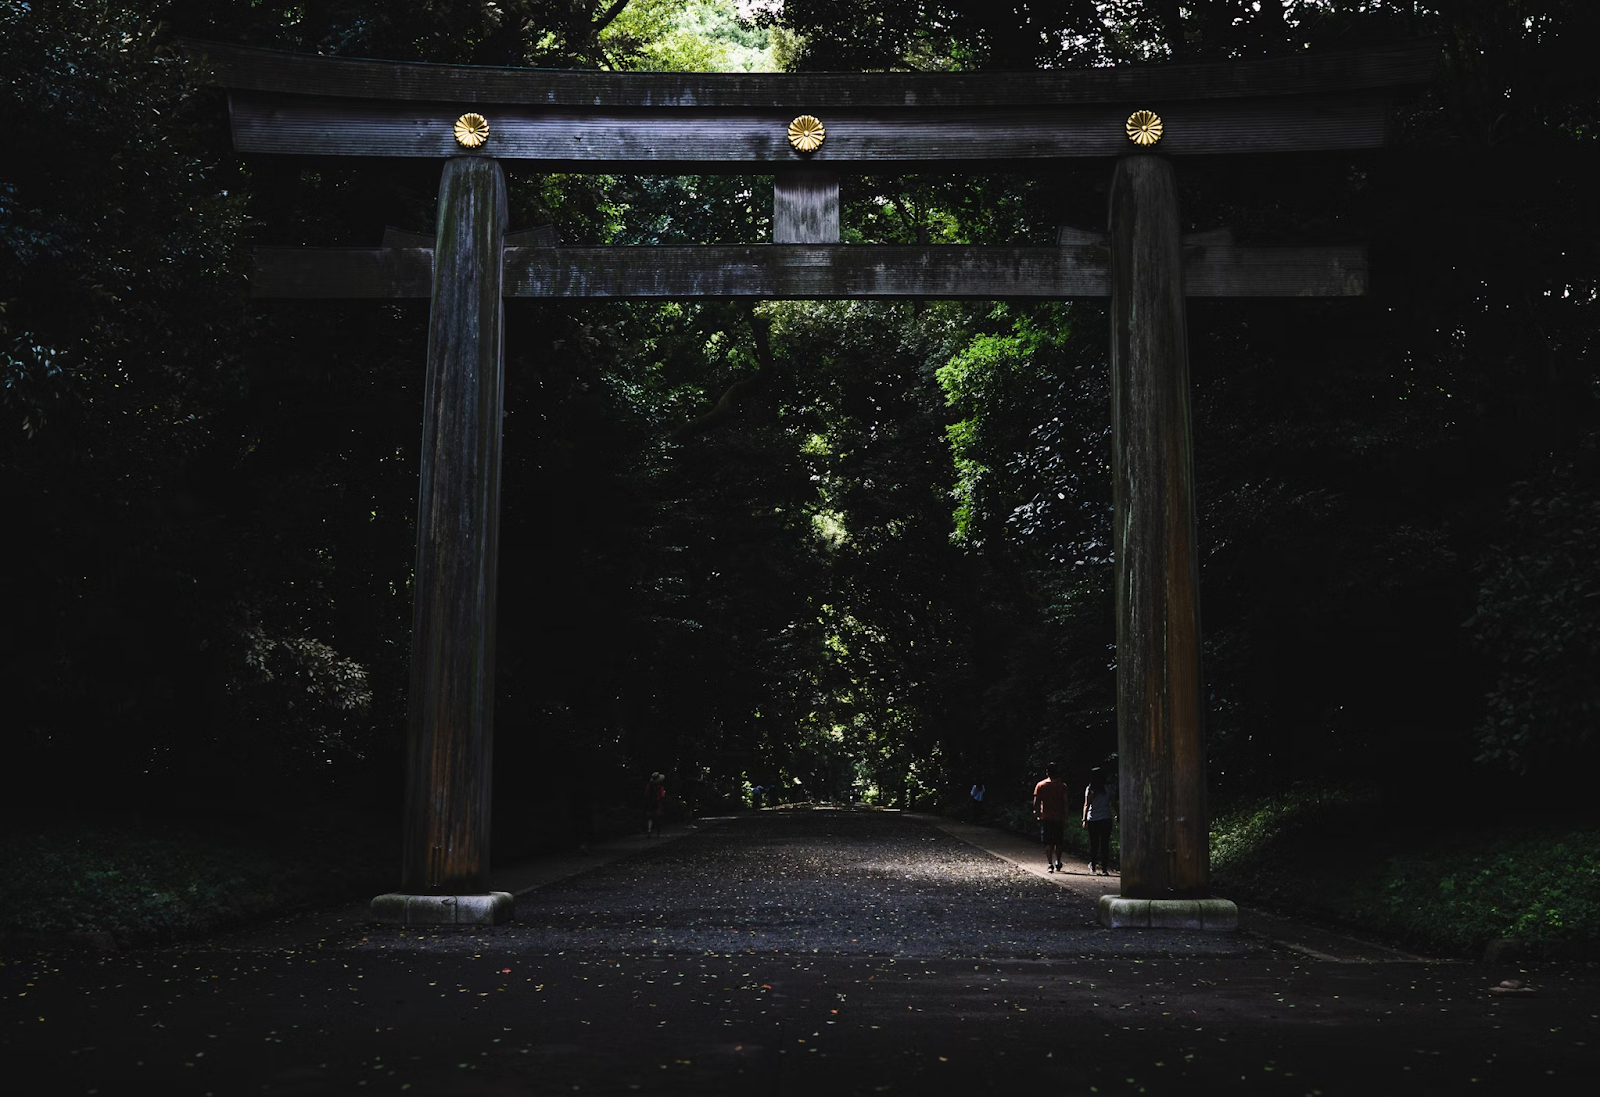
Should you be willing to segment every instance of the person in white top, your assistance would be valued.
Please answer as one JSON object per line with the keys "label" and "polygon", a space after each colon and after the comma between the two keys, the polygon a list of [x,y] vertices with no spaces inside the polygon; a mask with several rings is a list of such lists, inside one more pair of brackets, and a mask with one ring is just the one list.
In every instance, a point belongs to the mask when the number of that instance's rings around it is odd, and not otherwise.
{"label": "person in white top", "polygon": [[1090,872],[1109,875],[1109,842],[1112,817],[1109,790],[1101,770],[1097,767],[1091,771],[1089,783],[1086,788],[1083,812],[1083,825],[1089,830],[1090,854]]}

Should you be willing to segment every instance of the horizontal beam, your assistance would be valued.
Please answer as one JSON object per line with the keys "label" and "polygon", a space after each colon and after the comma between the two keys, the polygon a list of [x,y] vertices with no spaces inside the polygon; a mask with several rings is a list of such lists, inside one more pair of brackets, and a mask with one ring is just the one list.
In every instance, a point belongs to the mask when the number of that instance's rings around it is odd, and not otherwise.
{"label": "horizontal beam", "polygon": [[507,249],[507,295],[542,297],[748,297],[794,299],[844,299],[862,297],[932,297],[936,298],[1073,297],[1104,296],[1108,282],[1108,252],[1103,249],[1074,248],[864,245],[764,245]]}
{"label": "horizontal beam", "polygon": [[[489,139],[476,153],[502,159],[539,161],[551,170],[681,173],[699,170],[748,170],[806,163],[862,171],[984,165],[1118,156],[1131,147],[1124,128],[1131,107],[1127,103],[1038,110],[867,111],[843,108],[821,112],[828,137],[813,154],[797,154],[786,138],[792,112],[731,113],[702,110],[652,109],[626,113],[481,106],[490,126]],[[463,109],[460,104],[342,102],[234,92],[230,100],[235,148],[241,152],[325,156],[443,158],[467,154],[454,138],[454,124]],[[1387,104],[1379,95],[1364,94],[1350,97],[1302,97],[1280,100],[1134,101],[1160,115],[1165,126],[1158,150],[1169,155],[1292,152],[1375,148],[1386,141]]]}
{"label": "horizontal beam", "polygon": [[[652,247],[506,247],[503,292],[507,297],[637,298],[750,297],[777,299],[926,298],[963,299],[1104,297],[1109,294],[1109,252],[1103,247],[816,245],[807,244]],[[1198,297],[1358,296],[1366,291],[1367,260],[1364,246],[1269,248],[1202,246],[1184,248],[1186,294]],[[262,298],[426,298],[432,293],[432,250],[427,248],[327,249],[257,248],[251,293]]]}
{"label": "horizontal beam", "polygon": [[787,116],[864,108],[916,108],[926,110],[980,107],[1046,107],[1085,104],[1149,105],[1144,101],[1266,97],[1351,92],[1419,85],[1432,79],[1441,49],[1436,41],[1418,40],[1365,48],[1250,61],[1097,67],[1009,73],[667,73],[605,72],[424,64],[317,56],[190,40],[182,42],[201,80],[229,89],[343,99],[541,107],[777,109]]}

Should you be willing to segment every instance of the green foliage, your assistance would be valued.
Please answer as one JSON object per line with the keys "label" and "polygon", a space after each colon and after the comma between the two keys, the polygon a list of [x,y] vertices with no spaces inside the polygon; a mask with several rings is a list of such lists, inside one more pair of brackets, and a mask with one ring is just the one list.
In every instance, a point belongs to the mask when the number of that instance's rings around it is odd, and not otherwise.
{"label": "green foliage", "polygon": [[1516,828],[1475,848],[1394,860],[1371,906],[1368,921],[1405,938],[1435,941],[1457,951],[1471,951],[1491,937],[1516,938],[1541,953],[1594,956],[1600,947],[1600,832]]}
{"label": "green foliage", "polygon": [[629,176],[608,180],[607,195],[617,205],[617,229],[607,242],[622,244],[744,243],[770,235],[773,190],[769,178],[740,175],[709,176]]}
{"label": "green foliage", "polygon": [[1546,485],[1549,497],[1513,496],[1506,519],[1515,540],[1489,549],[1479,567],[1482,578],[1475,612],[1467,622],[1475,641],[1493,657],[1497,677],[1487,699],[1488,716],[1480,726],[1481,757],[1525,773],[1530,768],[1548,770],[1556,760],[1590,757],[1597,742],[1596,728],[1600,715],[1600,570],[1593,547],[1600,542],[1600,500],[1559,480]]}
{"label": "green foliage", "polygon": [[946,474],[934,396],[923,368],[930,345],[938,345],[946,330],[905,305],[792,305],[771,308],[772,340],[783,352],[783,384],[774,409],[783,445],[806,490],[785,510],[803,539],[811,581],[807,617],[788,626],[789,636],[811,635],[815,648],[790,647],[785,650],[808,660],[791,670],[802,691],[787,703],[795,705],[793,738],[768,756],[802,781],[810,794],[842,800],[854,785],[884,802],[903,803],[939,786],[942,772],[938,740],[959,697],[961,631],[942,570],[954,565],[940,493],[928,484]]}
{"label": "green foliage", "polygon": [[310,903],[343,902],[365,897],[392,882],[387,867],[399,859],[392,839],[374,833],[370,819],[317,812],[294,819],[224,820],[203,827],[129,819],[42,828],[24,827],[0,839],[0,872],[7,881],[7,895],[0,935],[111,934],[120,945],[146,946],[194,937]]}
{"label": "green foliage", "polygon": [[[957,473],[955,520],[955,540],[978,547],[1016,511],[1016,493],[1006,490],[1011,484],[984,484],[996,474],[1016,471],[1025,455],[1017,452],[1017,433],[1034,428],[1041,413],[1041,397],[1052,389],[1049,358],[1071,340],[1071,330],[1064,316],[1048,316],[1044,325],[1027,315],[1017,317],[1007,332],[979,334],[935,372],[948,403],[966,415],[946,428]],[[992,318],[1002,320],[1006,311],[999,307]],[[1003,462],[1010,462],[1013,468],[990,468]]]}
{"label": "green foliage", "polygon": [[[230,359],[225,339],[238,310],[232,299],[243,279],[238,240],[243,221],[243,198],[214,163],[203,137],[213,126],[210,96],[197,96],[182,59],[159,44],[155,29],[133,5],[7,5],[0,9],[2,111],[15,149],[31,153],[9,157],[0,182],[0,355],[9,439],[19,421],[24,437],[34,436],[51,420],[110,414],[141,421],[137,439],[106,438],[103,444],[125,446],[118,457],[149,466],[148,450],[165,456],[192,446]],[[181,319],[167,305],[181,297],[192,307]],[[6,445],[6,468],[15,469],[16,449]]]}
{"label": "green foliage", "polygon": [[323,766],[362,761],[371,749],[368,732],[374,695],[368,669],[322,642],[306,637],[272,637],[259,627],[244,629],[240,639],[244,649],[241,668],[229,683],[230,713],[236,732],[263,755],[257,759],[280,771],[298,771],[301,778]]}
{"label": "green foliage", "polygon": [[1067,304],[1031,307],[997,305],[975,315],[963,343],[935,370],[946,400],[960,419],[946,428],[956,474],[953,540],[983,565],[978,611],[986,638],[983,699],[978,718],[982,739],[994,744],[966,764],[1021,787],[1051,759],[1075,773],[1102,762],[1114,746],[1111,680],[1106,652],[1110,629],[1107,392],[1099,348],[1085,337],[1100,333],[1100,311]]}
{"label": "green foliage", "polygon": [[[23,758],[47,772],[72,772],[83,794],[149,771],[157,755],[169,755],[190,730],[179,712],[204,710],[210,661],[196,650],[206,612],[192,595],[207,570],[202,543],[188,539],[194,499],[187,471],[207,446],[222,406],[238,385],[250,324],[244,301],[244,175],[218,165],[211,142],[219,131],[215,96],[194,89],[191,74],[136,4],[8,5],[0,9],[0,82],[11,139],[28,154],[8,156],[0,170],[0,348],[5,424],[0,431],[0,486],[12,529],[24,530],[6,588],[10,618],[0,668]],[[121,734],[96,741],[106,725]]]}
{"label": "green foliage", "polygon": [[1582,827],[1531,824],[1467,814],[1421,823],[1396,816],[1395,809],[1375,797],[1370,787],[1311,785],[1240,803],[1220,814],[1213,824],[1211,840],[1214,886],[1230,897],[1358,926],[1426,950],[1471,955],[1493,938],[1510,937],[1550,955],[1593,956],[1600,945],[1600,832]]}
{"label": "green foliage", "polygon": [[954,70],[983,68],[1027,69],[1104,57],[1098,49],[1104,30],[1098,4],[1083,2],[1029,7],[1023,10],[965,0],[864,0],[846,5],[821,0],[789,0],[766,18],[798,36],[794,67],[824,71]]}
{"label": "green foliage", "polygon": [[[315,770],[342,796],[395,787],[405,701],[424,310],[416,303],[249,301],[244,284],[251,244],[373,245],[386,224],[427,229],[438,178],[432,165],[243,162],[230,152],[221,96],[194,88],[163,34],[416,61],[626,68],[974,69],[1291,54],[1430,31],[1450,43],[1441,84],[1398,111],[1399,147],[1374,156],[1184,164],[1186,229],[1230,224],[1247,244],[1369,240],[1378,276],[1368,301],[1192,301],[1189,316],[1197,446],[1209,744],[1214,781],[1232,796],[1299,778],[1366,772],[1406,786],[1416,773],[1523,765],[1556,781],[1593,753],[1594,467],[1594,71],[1573,3],[1494,5],[1072,3],[1023,9],[953,0],[791,1],[750,25],[727,0],[447,0],[416,6],[356,0],[301,6],[129,2],[0,7],[0,76],[14,155],[0,169],[0,475],[20,565],[2,578],[9,617],[0,675],[26,767],[88,798],[196,788],[217,799],[306,785]],[[1093,303],[590,303],[510,301],[497,747],[501,774],[562,771],[560,812],[581,832],[604,799],[656,767],[713,802],[747,778],[837,800],[854,786],[887,803],[945,799],[981,775],[992,789],[1022,788],[1050,758],[1074,769],[1105,761],[1115,742],[1106,314]],[[1058,224],[1103,220],[1103,164],[1028,176],[849,176],[842,193],[846,242],[1043,243]],[[771,181],[763,176],[657,177],[517,173],[511,184],[515,227],[552,223],[572,243],[754,243],[770,234]]]}
{"label": "green foliage", "polygon": [[658,0],[643,4],[634,0],[613,25],[632,31],[648,41],[641,51],[641,59],[630,67],[660,71],[709,71],[762,72],[775,70],[770,31],[741,22],[734,0]]}

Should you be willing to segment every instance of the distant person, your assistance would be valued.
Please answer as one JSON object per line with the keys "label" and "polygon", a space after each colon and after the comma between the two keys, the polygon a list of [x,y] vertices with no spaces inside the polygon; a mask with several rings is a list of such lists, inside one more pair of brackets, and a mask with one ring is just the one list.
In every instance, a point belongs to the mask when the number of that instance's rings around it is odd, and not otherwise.
{"label": "distant person", "polygon": [[764,785],[756,785],[751,789],[752,807],[758,810],[762,808],[762,799],[766,790]]}
{"label": "distant person", "polygon": [[1060,854],[1063,843],[1068,800],[1067,786],[1056,778],[1056,765],[1050,762],[1046,767],[1046,777],[1036,785],[1033,795],[1034,814],[1040,825],[1041,842],[1047,857],[1047,872],[1054,873],[1062,869]]}
{"label": "distant person", "polygon": [[971,820],[975,823],[981,821],[983,810],[983,803],[986,791],[984,782],[980,779],[972,787],[969,794],[970,800],[970,812]]}
{"label": "distant person", "polygon": [[1090,847],[1090,872],[1109,875],[1109,843],[1112,818],[1109,790],[1102,771],[1097,767],[1091,771],[1089,782],[1085,791],[1083,815],[1083,825],[1087,828]]}
{"label": "distant person", "polygon": [[646,786],[645,795],[647,819],[646,833],[648,837],[659,837],[664,819],[666,794],[664,773],[656,772],[651,774]]}

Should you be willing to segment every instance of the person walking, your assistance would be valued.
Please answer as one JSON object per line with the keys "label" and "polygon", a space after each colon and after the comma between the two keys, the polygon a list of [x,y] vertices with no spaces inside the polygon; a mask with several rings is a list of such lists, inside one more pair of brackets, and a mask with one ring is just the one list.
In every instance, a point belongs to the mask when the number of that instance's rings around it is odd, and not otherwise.
{"label": "person walking", "polygon": [[978,823],[982,821],[983,813],[983,803],[986,791],[983,781],[979,778],[972,787],[969,794],[970,802],[970,814],[972,823]]}
{"label": "person walking", "polygon": [[664,774],[656,772],[651,774],[646,786],[645,795],[645,803],[647,815],[647,825],[646,832],[648,837],[660,837],[665,811],[666,790],[664,784]]}
{"label": "person walking", "polygon": [[1060,853],[1064,838],[1064,828],[1067,815],[1067,786],[1056,778],[1056,765],[1050,762],[1046,767],[1046,777],[1035,786],[1033,797],[1034,814],[1040,825],[1041,840],[1047,859],[1047,872],[1053,873],[1061,871]]}
{"label": "person walking", "polygon": [[1109,840],[1112,821],[1109,790],[1102,771],[1097,767],[1091,771],[1089,782],[1085,791],[1083,814],[1083,826],[1087,828],[1090,847],[1090,872],[1109,875]]}

